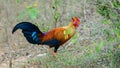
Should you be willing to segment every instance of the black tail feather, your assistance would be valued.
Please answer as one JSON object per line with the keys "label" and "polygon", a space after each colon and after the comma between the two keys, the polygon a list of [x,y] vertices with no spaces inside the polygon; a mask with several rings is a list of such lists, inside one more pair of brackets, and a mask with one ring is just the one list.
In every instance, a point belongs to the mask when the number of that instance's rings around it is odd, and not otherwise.
{"label": "black tail feather", "polygon": [[[22,22],[18,24],[13,28],[12,34],[13,33],[18,29],[22,29],[22,31],[24,35],[28,41],[29,42],[33,44],[40,44],[41,42],[39,36],[38,38],[38,33],[43,34],[36,25],[33,24],[29,22]],[[33,34],[34,34],[34,35],[33,36]]]}
{"label": "black tail feather", "polygon": [[14,27],[14,28],[12,32],[13,34],[17,29],[21,29],[25,31],[33,31],[31,32],[35,31],[41,33],[42,33],[37,26],[29,22],[22,22],[18,24]]}

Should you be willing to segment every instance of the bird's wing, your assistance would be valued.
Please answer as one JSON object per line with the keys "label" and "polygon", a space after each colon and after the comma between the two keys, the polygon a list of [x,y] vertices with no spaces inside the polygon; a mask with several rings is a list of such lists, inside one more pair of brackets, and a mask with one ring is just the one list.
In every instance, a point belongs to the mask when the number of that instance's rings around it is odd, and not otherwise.
{"label": "bird's wing", "polygon": [[64,33],[65,29],[63,28],[56,28],[52,30],[46,33],[45,33],[44,37],[41,38],[41,39],[43,43],[43,44],[50,45],[62,45],[60,44],[64,41],[66,41],[66,39]]}

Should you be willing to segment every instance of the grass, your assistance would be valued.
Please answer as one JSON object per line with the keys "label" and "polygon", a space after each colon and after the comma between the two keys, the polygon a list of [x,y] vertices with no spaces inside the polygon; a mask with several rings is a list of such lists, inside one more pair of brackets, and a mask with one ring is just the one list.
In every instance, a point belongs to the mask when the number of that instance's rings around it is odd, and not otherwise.
{"label": "grass", "polygon": [[[40,46],[35,46],[31,48],[23,36],[22,33],[20,35],[19,33],[13,36],[11,35],[11,31],[15,24],[22,21],[29,21],[34,23],[35,24],[44,32],[48,31],[48,30],[57,26],[62,26],[68,24],[72,16],[77,16],[81,18],[81,24],[77,31],[77,35],[73,37],[73,39],[62,46],[64,47],[60,47],[60,50],[58,50],[58,58],[54,58],[51,54],[52,53],[47,53],[47,55],[43,57],[41,57],[29,58],[28,62],[27,63],[19,62],[21,64],[16,64],[19,66],[15,66],[16,61],[13,64],[13,68],[17,68],[15,67],[22,68],[119,68],[120,66],[120,42],[119,44],[120,38],[120,32],[119,28],[120,24],[119,15],[119,9],[120,3],[116,0],[105,0],[107,1],[98,0],[93,2],[92,0],[87,1],[83,0],[75,0],[77,1],[69,0],[62,1],[60,0],[56,0],[57,2],[53,0],[52,1],[46,0],[48,1],[40,0],[42,1],[36,0],[35,1],[29,0],[30,1],[24,0],[15,0],[17,1],[11,0],[6,0],[4,1],[0,0],[0,4],[1,20],[0,24],[1,24],[0,28],[1,34],[2,32],[5,37],[0,39],[0,53],[1,51],[5,53],[4,57],[10,57],[9,54],[12,51],[14,51],[15,56],[13,59],[13,61],[19,57],[23,56],[26,57],[26,55],[27,51],[30,55],[34,55],[36,52],[39,53],[45,53],[47,49],[41,48],[38,47]],[[6,45],[10,45],[11,48],[9,49]],[[2,39],[6,41],[3,42],[1,41]],[[8,18],[6,15],[8,11]],[[9,36],[9,38],[6,38],[6,36]],[[9,21],[6,19],[9,18]],[[65,33],[69,33],[69,30],[68,32]],[[9,60],[4,61],[5,62]],[[96,5],[93,4],[95,3]],[[83,20],[86,19],[85,21]],[[5,43],[7,42],[8,44]],[[0,58],[2,57],[1,55]]]}
{"label": "grass", "polygon": [[[31,64],[36,64],[36,63],[43,68],[87,68],[85,67],[90,68],[106,68],[104,67],[110,68],[115,67],[114,63],[112,63],[116,60],[113,60],[114,54],[112,51],[113,51],[111,47],[110,46],[106,48],[103,52],[102,49],[103,49],[102,47],[98,53],[95,48],[96,47],[88,46],[81,46],[81,48],[78,48],[78,46],[73,47],[75,48],[62,49],[58,52],[58,56],[59,57],[55,58],[50,54],[48,52],[47,56],[41,57],[37,57],[33,59],[30,59],[28,62]],[[117,58],[115,59],[118,59],[118,57],[116,56]]]}

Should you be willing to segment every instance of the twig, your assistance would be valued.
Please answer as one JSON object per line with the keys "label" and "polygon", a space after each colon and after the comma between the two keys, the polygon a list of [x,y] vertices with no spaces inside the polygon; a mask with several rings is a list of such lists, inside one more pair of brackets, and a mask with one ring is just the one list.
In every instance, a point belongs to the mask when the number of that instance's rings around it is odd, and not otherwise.
{"label": "twig", "polygon": [[84,21],[86,21],[86,0],[82,0],[84,1],[83,5],[84,3],[83,13],[84,11]]}
{"label": "twig", "polygon": [[[9,32],[8,28],[9,29],[7,25],[6,29],[7,37],[7,42],[6,42],[9,48],[9,53],[10,57],[9,62],[9,68],[12,68],[12,54],[11,50],[13,50],[9,43],[10,42],[9,38],[10,40]],[[10,20],[10,15],[9,17],[10,11],[10,0],[8,0],[8,4],[9,8],[8,6],[6,13],[7,11],[7,19],[9,23],[8,22],[8,26],[11,21]]]}
{"label": "twig", "polygon": [[[67,5],[66,0],[64,0],[65,7],[64,5],[62,13],[58,20],[61,22],[61,19],[63,16],[65,14]],[[60,24],[61,26],[61,23]]]}

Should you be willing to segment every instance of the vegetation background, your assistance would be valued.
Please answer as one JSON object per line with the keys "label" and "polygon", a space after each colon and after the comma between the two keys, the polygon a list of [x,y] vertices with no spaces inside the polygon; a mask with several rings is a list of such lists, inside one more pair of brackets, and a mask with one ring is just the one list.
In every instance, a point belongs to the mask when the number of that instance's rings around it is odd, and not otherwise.
{"label": "vegetation background", "polygon": [[[120,68],[120,0],[0,0],[0,68]],[[56,27],[63,26],[67,25],[73,16],[78,16],[82,22],[77,30],[77,34],[69,41],[61,47],[58,51],[58,58],[56,59],[48,52],[46,47],[44,46],[38,45],[40,46],[30,44],[27,42],[20,30],[18,31],[17,31],[13,36],[11,32],[14,26],[18,23],[23,21],[27,21],[31,22],[35,24],[44,32],[48,31],[48,30]]]}

